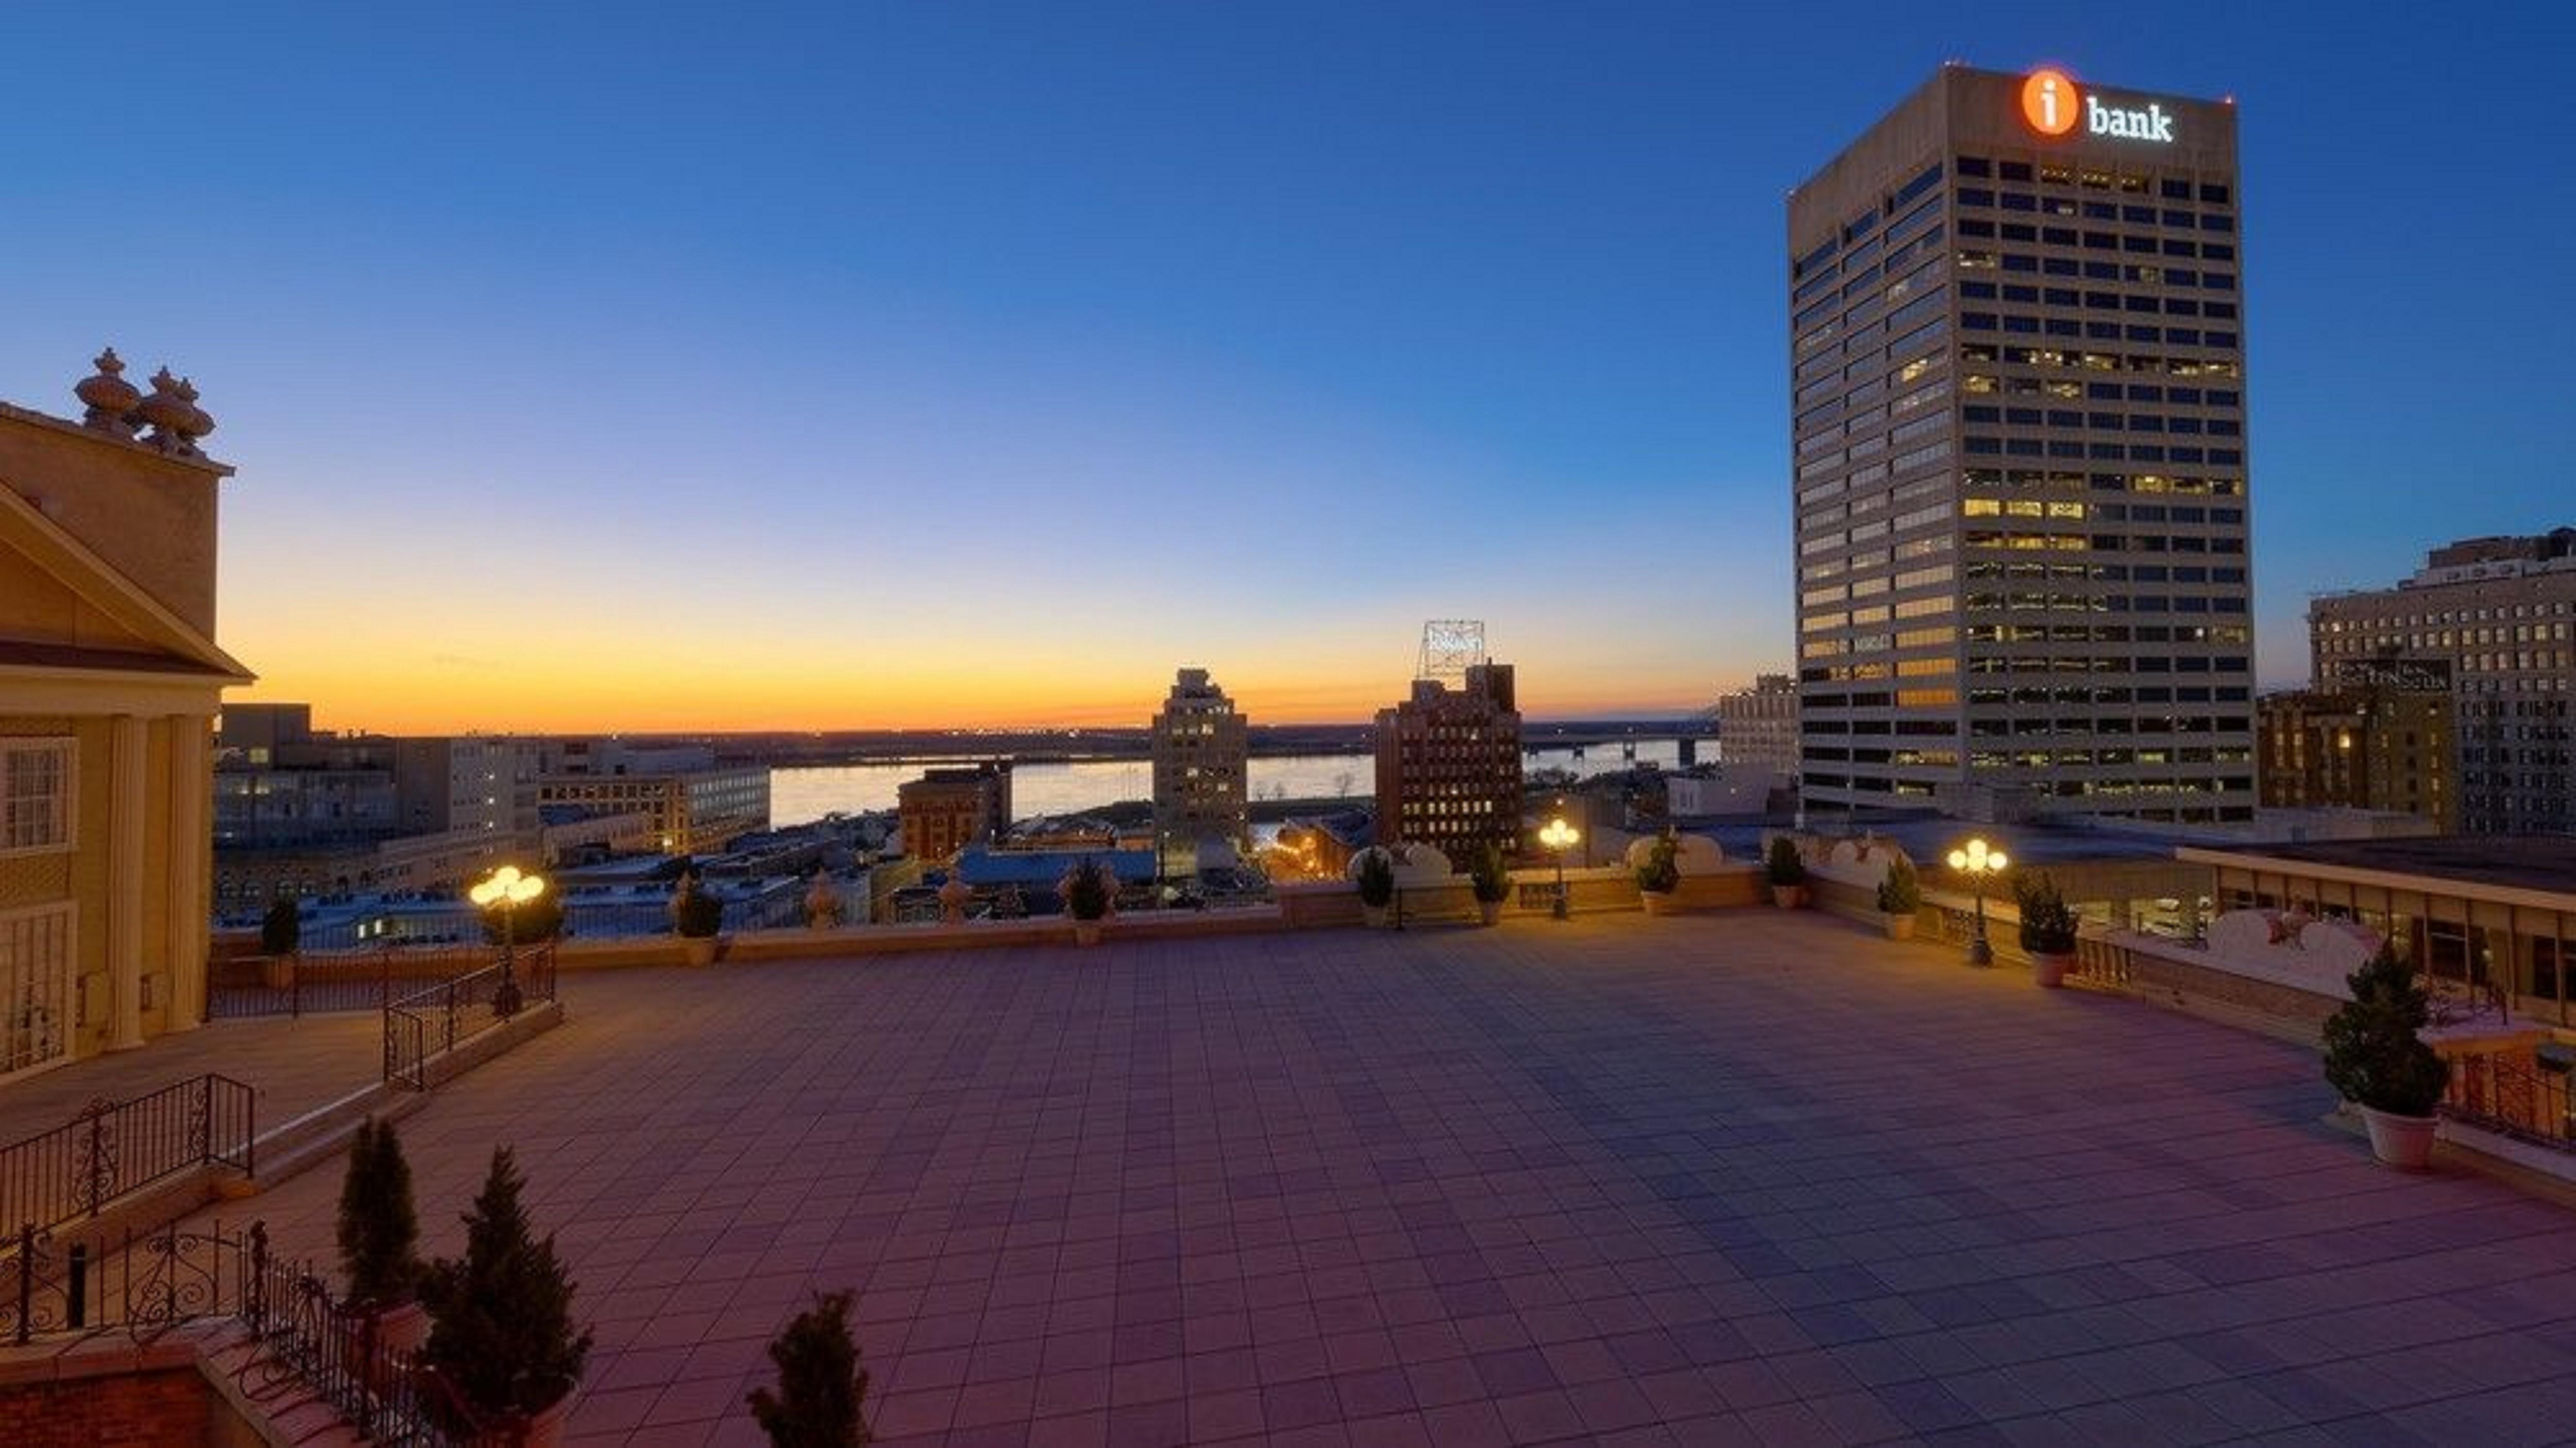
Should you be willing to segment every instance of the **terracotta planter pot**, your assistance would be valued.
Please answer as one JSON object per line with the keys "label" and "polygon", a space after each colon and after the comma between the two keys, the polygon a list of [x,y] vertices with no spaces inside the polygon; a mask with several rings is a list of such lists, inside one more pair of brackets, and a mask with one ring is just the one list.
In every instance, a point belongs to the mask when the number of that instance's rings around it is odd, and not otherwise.
{"label": "terracotta planter pot", "polygon": [[509,1431],[508,1441],[520,1448],[560,1448],[571,1405],[577,1394],[568,1392],[554,1403],[534,1414],[515,1422]]}
{"label": "terracotta planter pot", "polygon": [[1089,947],[1098,945],[1102,937],[1102,923],[1098,920],[1086,920],[1076,919],[1073,926],[1075,939],[1078,946]]}
{"label": "terracotta planter pot", "polygon": [[1787,909],[1797,909],[1803,902],[1804,888],[1800,886],[1775,885],[1770,888],[1776,908]]}
{"label": "terracotta planter pot", "polygon": [[682,941],[687,964],[693,967],[705,967],[713,965],[719,957],[719,940],[714,937],[683,937]]}
{"label": "terracotta planter pot", "polygon": [[1645,913],[1650,916],[1659,916],[1676,912],[1678,908],[1674,901],[1673,893],[1641,890],[1640,895]]}
{"label": "terracotta planter pot", "polygon": [[2433,1116],[2408,1116],[2385,1112],[2365,1105],[2358,1108],[2366,1126],[2375,1158],[2382,1163],[2404,1171],[2423,1171],[2428,1170],[2439,1119]]}
{"label": "terracotta planter pot", "polygon": [[1482,925],[1489,927],[1499,925],[1503,910],[1503,901],[1478,900],[1478,904]]}
{"label": "terracotta planter pot", "polygon": [[1362,909],[1364,922],[1367,927],[1373,929],[1385,928],[1389,923],[1391,907],[1386,905],[1371,906],[1363,902]]}
{"label": "terracotta planter pot", "polygon": [[265,989],[289,989],[294,983],[295,960],[292,956],[268,956],[261,960],[261,983]]}
{"label": "terracotta planter pot", "polygon": [[1913,914],[1883,914],[1882,920],[1888,938],[1893,941],[1911,940],[1916,934],[1917,920]]}
{"label": "terracotta planter pot", "polygon": [[2062,988],[2065,976],[2075,963],[2075,954],[2036,953],[2031,956],[2033,974],[2036,984],[2044,988]]}

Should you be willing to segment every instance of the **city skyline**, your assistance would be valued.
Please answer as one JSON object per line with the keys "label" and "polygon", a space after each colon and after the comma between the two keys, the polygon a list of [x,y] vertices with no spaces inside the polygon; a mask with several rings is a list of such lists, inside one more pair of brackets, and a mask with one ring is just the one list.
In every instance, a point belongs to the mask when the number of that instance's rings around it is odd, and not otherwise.
{"label": "city skyline", "polygon": [[[1485,616],[1534,716],[1690,710],[1792,658],[1779,197],[1949,59],[2241,102],[2259,680],[2303,680],[2308,593],[2391,583],[2445,539],[2559,525],[2541,449],[2550,372],[2509,288],[2445,290],[2438,308],[2378,300],[2420,278],[2488,274],[2547,158],[2546,59],[2500,24],[2476,34],[2179,5],[2152,26],[2018,6],[1932,47],[1855,41],[1819,68],[1795,18],[1639,10],[1604,28],[1561,14],[1247,14],[769,13],[653,29],[577,16],[439,15],[397,35],[332,15],[248,17],[178,49],[146,50],[69,18],[30,17],[27,44],[61,60],[27,80],[15,260],[28,286],[0,394],[58,414],[99,345],[195,376],[220,424],[207,450],[242,470],[225,497],[220,638],[263,679],[243,700],[310,699],[336,723],[391,732],[867,728],[1143,721],[1177,665],[1210,667],[1255,721],[1361,720],[1401,695],[1423,618]],[[2442,226],[2375,225],[2358,203],[2411,176],[2440,183]],[[219,106],[123,121],[134,95],[192,95],[206,72],[248,79]]]}

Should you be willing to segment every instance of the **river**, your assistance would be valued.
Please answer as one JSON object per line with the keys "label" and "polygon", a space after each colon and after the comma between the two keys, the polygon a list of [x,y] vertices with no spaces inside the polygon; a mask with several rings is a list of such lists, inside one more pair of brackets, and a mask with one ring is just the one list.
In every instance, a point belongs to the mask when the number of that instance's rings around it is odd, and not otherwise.
{"label": "river", "polygon": [[[790,826],[814,821],[834,812],[852,814],[895,809],[898,787],[930,767],[917,761],[838,766],[773,768],[771,775],[771,816],[774,825]],[[1138,759],[1073,763],[1023,763],[1013,769],[1012,812],[1017,817],[1076,814],[1123,801],[1150,799],[1152,791],[1150,760]],[[1373,797],[1374,757],[1361,753],[1251,759],[1248,784],[1255,799],[1348,798],[1359,804]],[[1618,743],[1589,746],[1581,756],[1565,746],[1526,750],[1524,770],[1569,769],[1579,777],[1618,772],[1630,763]],[[1652,763],[1668,770],[1680,767],[1678,738],[1637,739],[1634,763]],[[1716,747],[1703,740],[1701,757],[1715,757]]]}

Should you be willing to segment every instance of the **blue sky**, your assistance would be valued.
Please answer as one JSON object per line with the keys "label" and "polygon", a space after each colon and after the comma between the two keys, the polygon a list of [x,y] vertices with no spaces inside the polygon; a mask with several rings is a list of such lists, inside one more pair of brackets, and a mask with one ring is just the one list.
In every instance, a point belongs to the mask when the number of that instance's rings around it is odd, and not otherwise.
{"label": "blue sky", "polygon": [[2047,61],[2119,87],[2239,98],[2261,674],[2302,677],[2307,594],[2400,577],[2432,541],[2570,523],[2562,450],[2543,462],[2542,429],[2564,413],[2567,303],[2544,262],[2565,252],[2564,22],[2542,7],[2488,6],[2435,26],[2395,6],[1980,6],[1929,38],[1923,7],[932,5],[479,6],[43,11],[13,17],[13,177],[0,397],[58,412],[101,341],[197,378],[227,461],[223,641],[266,677],[255,697],[312,699],[327,723],[385,728],[749,727],[1143,719],[1178,663],[1206,664],[1257,716],[1355,718],[1400,693],[1424,617],[1481,616],[1536,714],[1689,707],[1790,657],[1782,239],[1784,194],[1950,57],[2001,70]]}

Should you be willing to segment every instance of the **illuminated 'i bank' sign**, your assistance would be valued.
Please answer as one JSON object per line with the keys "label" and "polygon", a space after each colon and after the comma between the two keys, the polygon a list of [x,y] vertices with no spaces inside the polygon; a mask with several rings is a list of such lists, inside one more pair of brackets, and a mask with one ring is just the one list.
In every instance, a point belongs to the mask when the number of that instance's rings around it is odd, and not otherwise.
{"label": "illuminated 'i bank' sign", "polygon": [[2098,96],[2083,93],[2063,71],[2044,68],[2027,75],[2019,95],[2024,120],[2042,136],[2065,136],[2081,122],[2089,135],[2168,143],[2174,141],[2173,118],[2152,102],[2143,109],[2105,105]]}

